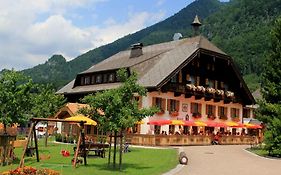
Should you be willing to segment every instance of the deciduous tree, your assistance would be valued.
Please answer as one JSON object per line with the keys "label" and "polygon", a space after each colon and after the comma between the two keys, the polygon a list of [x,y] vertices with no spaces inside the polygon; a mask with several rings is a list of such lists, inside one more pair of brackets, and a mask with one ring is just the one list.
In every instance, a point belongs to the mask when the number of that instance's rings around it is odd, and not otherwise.
{"label": "deciduous tree", "polygon": [[[137,84],[137,77],[136,73],[132,73],[132,75],[128,76],[128,72],[124,69],[120,69],[118,72],[118,76],[122,84],[119,88],[107,90],[102,92],[98,92],[94,95],[89,95],[84,98],[82,102],[89,104],[88,113],[92,118],[98,122],[98,127],[102,127],[106,131],[114,133],[114,148],[113,165],[115,168],[115,163],[117,132],[122,136],[124,129],[131,127],[138,121],[139,121],[145,117],[152,115],[159,110],[155,108],[146,108],[138,109],[138,102],[135,97],[138,96],[145,96],[147,92],[145,88]],[[120,159],[120,166],[123,159]],[[120,151],[120,157],[122,155]]]}

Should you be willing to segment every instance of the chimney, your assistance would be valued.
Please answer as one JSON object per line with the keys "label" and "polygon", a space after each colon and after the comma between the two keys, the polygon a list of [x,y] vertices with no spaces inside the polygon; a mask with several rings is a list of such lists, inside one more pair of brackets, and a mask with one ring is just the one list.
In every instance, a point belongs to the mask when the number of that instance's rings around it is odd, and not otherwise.
{"label": "chimney", "polygon": [[143,45],[142,43],[136,43],[132,45],[131,44],[131,49],[130,58],[133,58],[141,56],[143,53],[142,49]]}
{"label": "chimney", "polygon": [[199,35],[199,27],[202,25],[200,21],[199,20],[198,16],[196,15],[194,19],[194,20],[191,25],[192,25],[194,32],[195,37],[197,35]]}

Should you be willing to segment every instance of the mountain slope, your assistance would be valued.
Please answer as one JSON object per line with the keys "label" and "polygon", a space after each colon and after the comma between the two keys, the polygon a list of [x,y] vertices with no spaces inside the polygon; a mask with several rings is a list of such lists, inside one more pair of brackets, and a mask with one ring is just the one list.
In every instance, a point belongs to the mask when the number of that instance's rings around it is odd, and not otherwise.
{"label": "mountain slope", "polygon": [[[150,27],[144,29],[140,31],[117,40],[114,42],[89,51],[86,53],[81,55],[69,62],[63,61],[64,57],[56,55],[51,58],[45,63],[34,67],[30,69],[23,70],[24,73],[32,78],[35,82],[46,83],[53,83],[57,88],[62,86],[67,83],[74,78],[75,78],[76,74],[80,72],[118,52],[127,49],[132,43],[142,42],[146,45],[154,44],[158,43],[172,40],[173,34],[177,32],[181,32],[185,36],[191,36],[191,27],[190,25],[193,20],[195,15],[199,15],[202,20],[207,17],[211,14],[219,10],[223,4],[216,0],[197,0],[186,7],[176,14],[169,18]],[[60,64],[50,64],[54,59],[53,57],[57,58]]]}

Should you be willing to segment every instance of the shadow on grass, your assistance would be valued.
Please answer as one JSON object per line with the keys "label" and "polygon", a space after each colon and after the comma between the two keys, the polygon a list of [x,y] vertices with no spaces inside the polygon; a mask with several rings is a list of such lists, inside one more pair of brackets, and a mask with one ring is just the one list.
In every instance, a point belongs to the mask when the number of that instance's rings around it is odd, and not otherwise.
{"label": "shadow on grass", "polygon": [[109,171],[112,172],[112,171],[116,172],[122,172],[126,173],[128,168],[138,170],[138,171],[146,169],[151,169],[154,167],[148,166],[140,166],[139,164],[127,163],[122,163],[121,170],[122,171],[119,171],[119,165],[120,164],[116,163],[116,167],[114,170],[113,164],[107,165],[109,164],[106,163],[102,164],[89,164],[85,167],[90,167],[95,168],[99,170]]}

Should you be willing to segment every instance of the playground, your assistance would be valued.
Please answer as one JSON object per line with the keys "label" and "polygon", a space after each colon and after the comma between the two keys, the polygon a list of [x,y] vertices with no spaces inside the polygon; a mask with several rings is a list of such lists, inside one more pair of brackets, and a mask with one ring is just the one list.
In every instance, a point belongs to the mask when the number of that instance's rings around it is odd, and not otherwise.
{"label": "playground", "polygon": [[[84,173],[99,174],[103,174],[107,175],[119,173],[122,174],[155,174],[155,175],[164,173],[168,171],[176,166],[178,162],[177,157],[177,151],[174,149],[158,149],[138,148],[130,147],[130,152],[123,154],[124,160],[123,165],[121,171],[117,170],[112,167],[108,166],[107,157],[108,151],[105,158],[95,156],[91,156],[87,157],[87,165],[85,166],[84,164],[78,163],[76,168],[73,168],[71,161],[74,156],[73,148],[77,145],[71,144],[54,143],[54,137],[50,137],[48,147],[44,147],[44,138],[38,140],[38,147],[40,158],[40,162],[37,163],[36,156],[29,157],[25,157],[24,161],[24,165],[33,167],[38,169],[42,169],[46,168],[58,171],[61,174],[80,174]],[[22,153],[23,149],[21,148],[16,148],[14,152],[17,158],[12,164],[7,166],[1,167],[1,173],[11,170],[16,169],[19,165],[20,160],[19,159]],[[69,151],[70,155],[68,156],[64,156],[60,153],[63,150]],[[78,159],[82,160],[81,158]]]}

